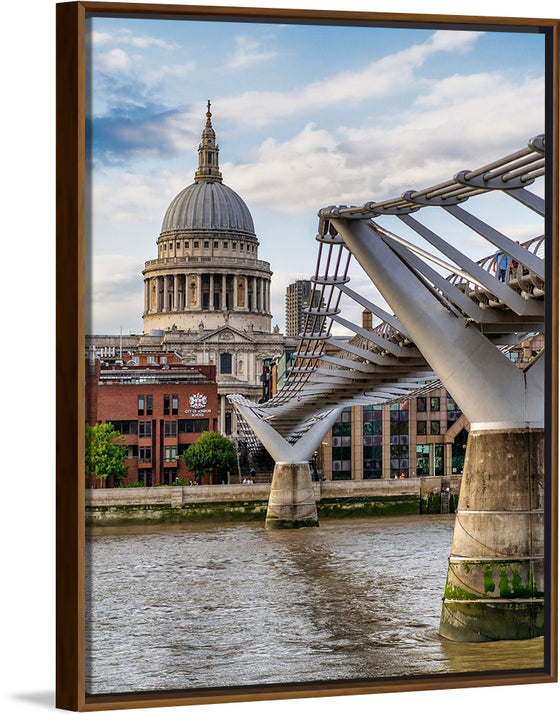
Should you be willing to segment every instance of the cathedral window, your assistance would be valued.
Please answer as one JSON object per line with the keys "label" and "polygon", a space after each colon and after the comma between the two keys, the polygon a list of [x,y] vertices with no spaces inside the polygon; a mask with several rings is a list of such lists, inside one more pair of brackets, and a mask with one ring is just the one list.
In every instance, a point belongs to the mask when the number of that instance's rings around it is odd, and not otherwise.
{"label": "cathedral window", "polygon": [[220,353],[220,374],[232,374],[232,353]]}
{"label": "cathedral window", "polygon": [[194,248],[198,248],[199,246],[199,241],[196,241],[196,239],[193,243]]}
{"label": "cathedral window", "polygon": [[237,245],[236,242],[232,242],[232,249],[235,250],[236,250]]}
{"label": "cathedral window", "polygon": [[189,247],[189,241],[184,241],[184,247],[185,249]]}
{"label": "cathedral window", "polygon": [[218,241],[214,241],[214,248],[218,248],[219,246]]}
{"label": "cathedral window", "polygon": [[224,241],[223,245],[224,249],[227,249],[228,247],[228,241]]}
{"label": "cathedral window", "polygon": [[204,241],[204,248],[209,248],[209,241]]}
{"label": "cathedral window", "polygon": [[244,250],[244,244],[242,243],[240,243],[240,250]]}

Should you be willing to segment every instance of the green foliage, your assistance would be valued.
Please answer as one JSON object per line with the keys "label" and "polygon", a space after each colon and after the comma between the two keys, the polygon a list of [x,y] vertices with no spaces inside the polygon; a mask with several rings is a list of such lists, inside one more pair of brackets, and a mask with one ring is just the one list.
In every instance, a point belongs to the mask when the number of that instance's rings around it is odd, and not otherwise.
{"label": "green foliage", "polygon": [[237,458],[235,447],[233,443],[223,436],[216,432],[203,432],[199,439],[186,450],[183,454],[183,460],[188,470],[193,472],[197,476],[212,472],[214,468],[221,469],[232,469],[236,466]]}
{"label": "green foliage", "polygon": [[142,482],[140,481],[136,481],[128,484],[124,483],[120,483],[118,487],[121,488],[142,488],[146,485]]}
{"label": "green foliage", "polygon": [[129,448],[121,443],[125,439],[114,428],[112,424],[108,422],[91,427],[86,423],[85,446],[86,475],[95,475],[103,480],[112,475],[115,480],[115,485],[127,475],[128,470],[124,463]]}

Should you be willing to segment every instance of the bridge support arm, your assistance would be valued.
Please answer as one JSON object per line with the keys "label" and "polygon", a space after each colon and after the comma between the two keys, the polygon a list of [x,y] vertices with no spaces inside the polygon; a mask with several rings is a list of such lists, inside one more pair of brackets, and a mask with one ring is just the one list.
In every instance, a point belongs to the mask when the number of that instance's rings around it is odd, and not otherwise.
{"label": "bridge support arm", "polygon": [[337,219],[332,221],[348,247],[395,313],[420,351],[431,366],[472,424],[481,423],[499,428],[543,427],[543,416],[528,415],[526,409],[526,384],[522,372],[485,337],[475,325],[461,321],[445,307],[419,279],[403,260],[390,248],[379,234],[365,221]]}

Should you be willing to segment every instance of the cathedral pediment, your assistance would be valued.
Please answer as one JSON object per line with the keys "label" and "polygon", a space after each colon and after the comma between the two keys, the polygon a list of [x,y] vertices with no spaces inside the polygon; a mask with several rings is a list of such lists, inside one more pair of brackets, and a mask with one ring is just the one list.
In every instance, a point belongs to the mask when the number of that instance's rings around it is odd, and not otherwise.
{"label": "cathedral pediment", "polygon": [[228,325],[225,325],[200,336],[197,341],[202,343],[206,343],[210,342],[215,343],[229,343],[233,344],[238,343],[247,343],[254,344],[255,342],[254,338],[247,333],[238,329]]}

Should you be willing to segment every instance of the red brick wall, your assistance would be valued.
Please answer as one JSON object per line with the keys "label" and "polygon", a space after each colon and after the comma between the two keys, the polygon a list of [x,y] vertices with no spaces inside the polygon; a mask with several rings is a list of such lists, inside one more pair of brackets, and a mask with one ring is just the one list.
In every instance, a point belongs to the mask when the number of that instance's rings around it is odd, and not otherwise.
{"label": "red brick wall", "polygon": [[[190,479],[193,475],[188,473],[182,459],[178,458],[176,462],[164,463],[165,446],[174,446],[178,448],[180,444],[194,443],[201,433],[180,433],[177,424],[175,437],[164,437],[164,421],[177,422],[181,419],[207,419],[209,431],[217,430],[219,402],[216,383],[209,381],[205,383],[137,384],[99,383],[99,363],[97,362],[95,375],[89,375],[89,365],[87,365],[86,396],[87,421],[92,425],[98,422],[131,421],[131,422],[148,421],[152,423],[152,437],[142,438],[137,433],[124,436],[123,444],[137,446],[151,446],[151,464],[139,465],[139,458],[127,459],[128,475],[125,482],[132,483],[138,480],[139,472],[150,467],[152,471],[152,485],[164,484],[164,468],[176,468],[178,479]],[[178,395],[178,414],[164,415],[164,395]],[[138,414],[138,395],[151,395],[153,403],[152,414],[147,415],[147,399],[145,399],[145,412],[143,416]],[[188,399],[195,394],[203,394],[208,401],[202,410],[193,410]],[[215,365],[200,366],[200,372],[207,371],[209,375],[215,375]],[[102,486],[97,479],[96,487]]]}

